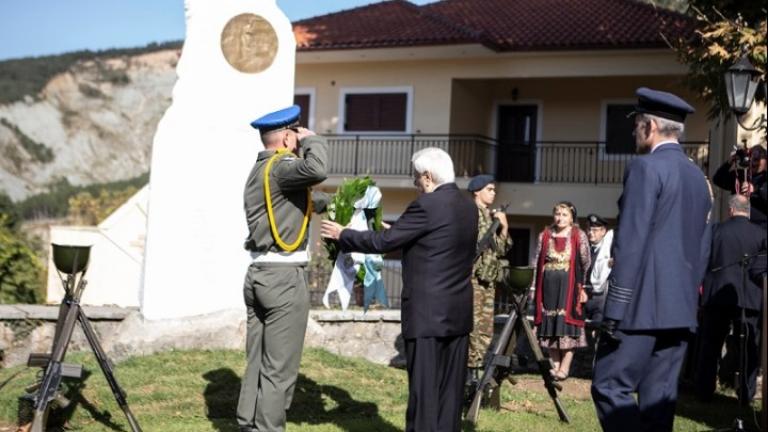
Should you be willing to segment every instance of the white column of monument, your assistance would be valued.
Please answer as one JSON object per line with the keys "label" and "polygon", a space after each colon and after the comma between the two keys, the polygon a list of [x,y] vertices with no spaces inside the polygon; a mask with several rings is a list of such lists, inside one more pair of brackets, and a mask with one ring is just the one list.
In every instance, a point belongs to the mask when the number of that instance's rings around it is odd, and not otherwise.
{"label": "white column of monument", "polygon": [[173,318],[203,314],[229,308],[243,308],[242,285],[249,258],[242,245],[247,234],[243,208],[243,188],[248,174],[262,145],[257,131],[249,126],[250,121],[266,113],[290,105],[293,97],[295,62],[295,41],[290,23],[273,0],[185,0],[187,33],[177,69],[178,80],[173,90],[173,101],[160,122],[153,143],[144,274],[140,295],[141,310],[146,319]]}

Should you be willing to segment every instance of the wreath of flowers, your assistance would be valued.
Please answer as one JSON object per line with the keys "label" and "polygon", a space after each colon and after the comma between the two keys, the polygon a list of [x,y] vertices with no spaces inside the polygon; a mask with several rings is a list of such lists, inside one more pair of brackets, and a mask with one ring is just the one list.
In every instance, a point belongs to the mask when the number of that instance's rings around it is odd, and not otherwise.
{"label": "wreath of flowers", "polygon": [[[343,226],[349,224],[355,211],[354,204],[364,196],[368,187],[377,185],[369,176],[359,177],[360,178],[345,179],[332,197],[327,207],[327,219],[335,222]],[[366,216],[370,229],[377,231],[381,230],[382,226],[382,209],[380,204],[374,211],[371,209],[365,209]],[[329,258],[333,263],[337,259],[339,252],[339,248],[337,243],[333,241],[325,241],[325,247]],[[365,275],[365,269],[361,265],[357,275],[357,280],[362,282]]]}

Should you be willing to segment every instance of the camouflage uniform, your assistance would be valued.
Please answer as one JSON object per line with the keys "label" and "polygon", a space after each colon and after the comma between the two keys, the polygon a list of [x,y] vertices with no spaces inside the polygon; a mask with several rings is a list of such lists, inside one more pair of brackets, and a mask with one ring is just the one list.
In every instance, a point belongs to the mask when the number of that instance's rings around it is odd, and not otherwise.
{"label": "camouflage uniform", "polygon": [[[507,263],[503,258],[511,247],[511,240],[509,236],[503,239],[495,233],[490,245],[474,263],[472,280],[473,292],[473,307],[474,325],[469,340],[469,348],[468,367],[473,368],[482,367],[483,358],[490,344],[493,334],[495,287],[503,266]],[[484,237],[494,220],[488,209],[478,207],[478,242]]]}

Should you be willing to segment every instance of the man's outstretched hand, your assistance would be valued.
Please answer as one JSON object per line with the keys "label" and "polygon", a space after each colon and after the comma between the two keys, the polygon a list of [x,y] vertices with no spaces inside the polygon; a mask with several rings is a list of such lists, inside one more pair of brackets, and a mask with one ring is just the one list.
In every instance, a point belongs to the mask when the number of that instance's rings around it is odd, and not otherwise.
{"label": "man's outstretched hand", "polygon": [[320,233],[322,238],[326,239],[337,240],[339,239],[341,232],[344,228],[339,224],[335,222],[327,220],[323,220],[321,225],[321,229]]}

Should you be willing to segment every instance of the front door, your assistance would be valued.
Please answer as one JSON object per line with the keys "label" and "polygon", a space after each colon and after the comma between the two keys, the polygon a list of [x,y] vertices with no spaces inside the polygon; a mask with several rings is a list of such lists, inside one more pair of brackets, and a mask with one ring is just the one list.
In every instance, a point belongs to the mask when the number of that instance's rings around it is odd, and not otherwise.
{"label": "front door", "polygon": [[537,105],[501,105],[498,109],[498,128],[497,133],[498,141],[497,168],[497,181],[506,182],[533,182],[535,178],[537,127]]}

